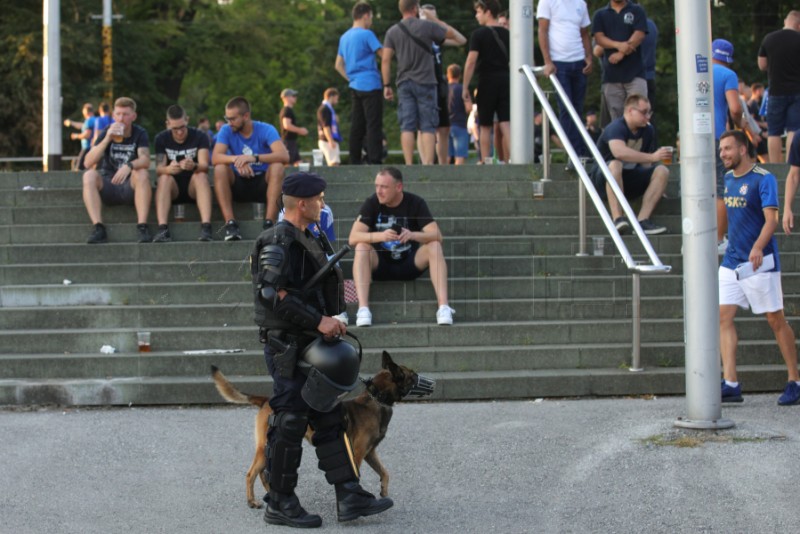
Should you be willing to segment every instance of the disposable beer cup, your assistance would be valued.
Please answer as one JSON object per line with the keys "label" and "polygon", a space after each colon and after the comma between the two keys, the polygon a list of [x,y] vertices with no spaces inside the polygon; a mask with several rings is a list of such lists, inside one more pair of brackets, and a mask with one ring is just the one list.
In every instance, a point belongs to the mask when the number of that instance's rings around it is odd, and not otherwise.
{"label": "disposable beer cup", "polygon": [[[112,134],[112,141],[116,143],[118,143],[122,142],[124,138],[123,137],[122,135],[118,135],[116,133]],[[112,128],[114,132],[117,132],[117,128],[114,124],[109,128]],[[109,133],[111,133],[111,130],[109,130]],[[114,123],[117,124],[122,124],[120,123]],[[124,128],[123,131],[124,133]]]}
{"label": "disposable beer cup", "polygon": [[147,353],[151,352],[151,343],[150,345],[151,338],[151,333],[148,331],[137,332],[137,337],[138,349],[140,353]]}
{"label": "disposable beer cup", "polygon": [[533,181],[533,197],[536,199],[544,199],[544,183],[540,181]]}
{"label": "disposable beer cup", "polygon": [[174,220],[177,222],[183,222],[185,219],[185,204],[176,204],[173,206],[174,210]]}
{"label": "disposable beer cup", "polygon": [[252,203],[253,219],[256,220],[263,220],[265,216],[265,203]]}
{"label": "disposable beer cup", "polygon": [[302,162],[298,164],[298,170],[301,172],[308,172],[310,169],[310,163],[306,162]]}
{"label": "disposable beer cup", "polygon": [[323,164],[323,153],[321,149],[313,149],[312,152],[313,161],[313,165],[316,167],[321,167]]}
{"label": "disposable beer cup", "polygon": [[605,236],[593,236],[593,256],[604,256],[604,248]]}
{"label": "disposable beer cup", "polygon": [[667,149],[668,151],[668,156],[664,157],[661,161],[664,165],[668,165],[672,164],[673,160],[673,157],[674,147],[662,147],[662,149]]}

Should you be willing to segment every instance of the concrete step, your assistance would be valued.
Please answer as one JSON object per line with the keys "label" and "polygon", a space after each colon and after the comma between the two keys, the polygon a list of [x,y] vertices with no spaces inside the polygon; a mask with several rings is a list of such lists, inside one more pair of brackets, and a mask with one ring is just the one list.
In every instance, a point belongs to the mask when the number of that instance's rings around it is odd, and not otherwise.
{"label": "concrete step", "polygon": [[[381,347],[389,350],[396,347],[459,347],[558,344],[568,341],[572,343],[627,343],[631,337],[630,319],[541,320],[537,321],[523,320],[484,322],[456,322],[451,327],[436,326],[432,312],[428,321],[390,324],[375,316],[373,326],[368,328],[353,327],[366,347]],[[143,325],[127,325],[121,328],[69,329],[38,328],[0,331],[0,354],[95,353],[104,345],[110,345],[122,352],[137,352],[136,331],[145,328],[151,332],[153,351],[177,351],[216,348],[254,350],[259,344],[255,326],[221,325],[214,327],[196,326],[162,327],[147,323]],[[684,327],[682,318],[669,319],[642,319],[641,338],[644,343],[667,342],[682,339]],[[737,324],[741,339],[771,339],[772,333],[762,317],[741,317]],[[796,331],[800,318],[789,316],[788,320]]]}
{"label": "concrete step", "polygon": [[[685,377],[683,368],[658,368],[636,373],[614,368],[608,369],[481,371],[475,372],[433,373],[428,375],[436,381],[436,389],[430,400],[518,399],[544,397],[685,394]],[[121,378],[59,380],[26,380],[14,379],[0,380],[0,404],[30,405],[43,404],[74,405],[104,405],[223,404],[209,377],[131,377]],[[776,391],[785,383],[785,367],[778,365],[740,366],[739,374],[749,393]],[[262,375],[249,376],[227,375],[240,390],[253,394],[272,395],[271,379]]]}

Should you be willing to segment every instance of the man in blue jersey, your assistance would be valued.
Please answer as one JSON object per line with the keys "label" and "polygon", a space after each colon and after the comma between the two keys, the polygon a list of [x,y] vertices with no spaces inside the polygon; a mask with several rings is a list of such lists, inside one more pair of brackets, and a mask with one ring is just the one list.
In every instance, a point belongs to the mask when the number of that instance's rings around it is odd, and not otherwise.
{"label": "man in blue jersey", "polygon": [[353,26],[340,37],[338,52],[335,62],[335,69],[348,81],[351,94],[351,125],[349,143],[350,164],[362,164],[362,147],[366,149],[366,164],[380,164],[382,160],[382,136],[383,90],[380,73],[377,66],[376,55],[382,52],[382,45],[371,29],[373,21],[372,7],[366,2],[358,1],[352,9]]}
{"label": "man in blue jersey", "polygon": [[289,163],[289,154],[276,128],[271,124],[252,120],[249,102],[243,97],[235,97],[226,104],[225,113],[226,124],[219,130],[213,150],[212,161],[214,168],[214,188],[226,225],[225,241],[240,240],[241,236],[238,224],[234,217],[232,202],[261,202],[266,198],[264,229],[270,228],[278,218],[278,204],[284,176],[284,165]]}
{"label": "man in blue jersey", "polygon": [[788,383],[778,401],[778,405],[792,405],[800,403],[800,381],[794,332],[784,317],[779,255],[774,233],[778,225],[778,203],[777,184],[775,176],[754,163],[755,151],[743,131],[728,131],[720,136],[720,156],[726,169],[724,197],[729,225],[729,244],[719,270],[720,344],[724,379],[721,384],[721,402],[743,402],[736,369],[736,352],[738,341],[734,320],[738,307],[749,308],[756,314],[765,314],[775,336],[788,370]]}

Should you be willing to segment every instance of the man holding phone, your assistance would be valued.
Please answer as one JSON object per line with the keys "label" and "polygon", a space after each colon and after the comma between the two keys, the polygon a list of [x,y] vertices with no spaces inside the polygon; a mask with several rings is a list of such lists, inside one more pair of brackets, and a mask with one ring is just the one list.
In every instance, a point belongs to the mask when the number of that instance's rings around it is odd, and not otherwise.
{"label": "man holding phone", "polygon": [[183,204],[195,201],[200,212],[201,228],[200,241],[212,241],[211,215],[212,203],[211,190],[208,178],[209,156],[209,138],[203,131],[188,127],[188,117],[182,106],[174,105],[168,108],[166,118],[166,129],[158,134],[155,139],[157,185],[156,194],[156,209],[159,228],[152,242],[168,242],[172,239],[167,225],[171,204]]}
{"label": "man holding phone", "polygon": [[438,305],[436,316],[438,325],[452,325],[454,310],[448,306],[447,281],[447,269],[442,246],[442,234],[425,201],[417,195],[403,191],[403,178],[401,172],[393,167],[385,167],[379,171],[375,179],[375,193],[366,199],[350,232],[349,244],[355,247],[353,273],[359,304],[356,326],[372,326],[372,314],[369,308],[369,291],[372,280],[414,280],[429,269]]}

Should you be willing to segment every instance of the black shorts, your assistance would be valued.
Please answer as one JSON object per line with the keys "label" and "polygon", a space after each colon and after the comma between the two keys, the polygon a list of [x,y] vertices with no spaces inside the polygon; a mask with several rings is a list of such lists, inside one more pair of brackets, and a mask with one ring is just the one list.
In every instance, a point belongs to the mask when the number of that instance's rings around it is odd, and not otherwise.
{"label": "black shorts", "polygon": [[284,143],[290,156],[289,163],[291,165],[301,160],[301,158],[298,147],[298,139],[285,139]]}
{"label": "black shorts", "polygon": [[120,185],[110,183],[116,171],[110,170],[99,170],[103,181],[103,187],[99,192],[102,202],[106,205],[134,205],[134,200],[135,194],[131,184],[131,175]]}
{"label": "black shorts", "polygon": [[449,128],[451,124],[450,122],[448,100],[448,96],[446,93],[442,98],[441,95],[438,99],[439,115],[439,121],[438,128]]}
{"label": "black shorts", "polygon": [[397,260],[391,259],[391,252],[384,249],[376,249],[378,256],[378,265],[372,274],[373,281],[408,281],[415,280],[424,273],[415,267],[414,260],[419,247],[412,248],[403,259]]}
{"label": "black shorts", "polygon": [[194,201],[189,194],[189,187],[193,173],[189,172],[187,173],[181,173],[173,177],[178,187],[178,196],[171,202],[174,204],[182,204],[193,203]]}
{"label": "black shorts", "polygon": [[[631,169],[622,169],[623,190],[628,200],[634,200],[644,195],[649,185],[653,173],[657,166],[652,164],[649,168],[638,165]],[[601,199],[607,200],[606,187],[606,181],[598,165],[593,165],[590,176]]]}
{"label": "black shorts", "polygon": [[265,202],[267,187],[265,173],[255,174],[252,178],[246,178],[234,173],[234,182],[232,188],[232,197],[235,202]]}
{"label": "black shorts", "polygon": [[508,77],[502,77],[490,78],[486,80],[481,80],[478,86],[478,92],[476,100],[478,105],[478,120],[481,127],[492,127],[496,113],[498,122],[506,122],[510,121],[510,85]]}

